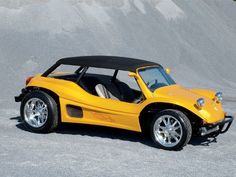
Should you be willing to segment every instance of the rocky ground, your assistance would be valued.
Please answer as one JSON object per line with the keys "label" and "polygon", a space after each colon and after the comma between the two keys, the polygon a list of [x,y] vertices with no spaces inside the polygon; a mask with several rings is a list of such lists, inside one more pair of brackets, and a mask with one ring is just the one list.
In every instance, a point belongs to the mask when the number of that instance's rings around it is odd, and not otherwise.
{"label": "rocky ground", "polygon": [[[6,177],[30,177],[49,176],[54,177],[65,176],[112,177],[129,176],[145,176],[149,177],[154,176],[170,177],[177,176],[187,176],[196,177],[203,176],[226,177],[233,177],[236,173],[236,143],[236,124],[234,123],[229,131],[225,134],[221,135],[215,139],[193,138],[187,146],[182,151],[173,152],[162,150],[152,147],[152,143],[140,134],[127,131],[109,128],[93,126],[65,124],[61,126],[54,133],[46,134],[37,134],[28,132],[20,122],[18,111],[10,110],[0,110],[0,175]],[[236,116],[236,102],[226,102],[226,109]]]}
{"label": "rocky ground", "polygon": [[208,176],[231,177],[236,175],[236,126],[234,122],[229,132],[214,139],[194,138],[182,151],[174,152],[163,151],[152,147],[150,142],[146,140],[139,134],[126,131],[100,127],[73,125],[64,125],[55,132],[50,134],[35,134],[26,131],[19,121],[19,105],[14,103],[13,97],[19,93],[24,84],[26,77],[44,71],[59,58],[70,56],[93,55],[114,55],[140,58],[154,61],[172,69],[172,75],[177,83],[190,87],[210,88],[219,91],[223,91],[226,99],[224,103],[225,110],[236,115],[236,52],[235,48],[236,40],[236,3],[232,0],[101,0],[0,0],[0,141],[0,176],[6,177],[49,176],[100,176],[104,177],[123,176],[171,176]]}

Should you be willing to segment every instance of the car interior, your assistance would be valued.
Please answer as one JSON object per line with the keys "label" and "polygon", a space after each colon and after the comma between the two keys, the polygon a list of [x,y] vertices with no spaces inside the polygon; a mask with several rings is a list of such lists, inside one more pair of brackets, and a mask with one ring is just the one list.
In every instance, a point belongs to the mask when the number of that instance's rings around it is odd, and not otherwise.
{"label": "car interior", "polygon": [[[105,75],[99,74],[84,73],[84,74],[81,78],[78,83],[84,90],[93,95],[98,96],[102,98],[118,100],[130,103],[140,103],[144,98],[142,92],[131,88],[126,83],[119,80],[116,77],[118,71],[115,71],[114,75],[112,76]],[[77,73],[77,72],[73,74],[54,75],[53,77],[58,79],[62,79],[71,81],[76,82],[78,81],[78,78],[81,73],[81,72]]]}

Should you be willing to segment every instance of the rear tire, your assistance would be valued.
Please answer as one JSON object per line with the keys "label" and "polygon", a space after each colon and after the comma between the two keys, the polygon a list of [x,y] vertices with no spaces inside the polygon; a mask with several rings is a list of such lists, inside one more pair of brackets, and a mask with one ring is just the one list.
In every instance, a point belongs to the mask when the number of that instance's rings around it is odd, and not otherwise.
{"label": "rear tire", "polygon": [[36,90],[27,94],[24,98],[21,103],[21,107],[20,109],[22,122],[23,122],[25,127],[29,130],[33,132],[40,133],[46,133],[50,132],[57,127],[58,123],[58,109],[56,101],[49,95],[42,91]]}
{"label": "rear tire", "polygon": [[192,135],[192,127],[190,122],[186,115],[180,111],[172,109],[167,109],[169,110],[164,110],[156,114],[153,119],[150,126],[150,134],[155,146],[162,149],[169,150],[179,150],[183,148],[190,140]]}

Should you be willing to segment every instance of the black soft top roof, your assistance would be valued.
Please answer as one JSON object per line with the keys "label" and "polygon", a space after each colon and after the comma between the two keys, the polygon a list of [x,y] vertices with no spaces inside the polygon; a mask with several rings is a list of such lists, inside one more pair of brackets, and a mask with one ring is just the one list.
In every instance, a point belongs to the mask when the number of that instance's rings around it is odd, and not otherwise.
{"label": "black soft top roof", "polygon": [[157,65],[160,66],[160,65],[154,62],[152,62],[144,60],[129,58],[125,57],[109,56],[79,56],[81,57],[76,57],[64,58],[57,61],[57,64],[72,65],[76,65],[84,67],[90,67],[105,68],[119,70],[131,71],[135,72],[137,68],[147,66]]}

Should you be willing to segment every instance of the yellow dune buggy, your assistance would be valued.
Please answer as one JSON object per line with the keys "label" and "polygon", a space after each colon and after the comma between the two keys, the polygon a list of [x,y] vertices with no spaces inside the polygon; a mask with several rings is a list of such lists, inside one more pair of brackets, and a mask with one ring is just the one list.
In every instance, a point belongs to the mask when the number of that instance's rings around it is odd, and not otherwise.
{"label": "yellow dune buggy", "polygon": [[[209,90],[199,89],[188,89],[176,84],[169,74],[171,70],[163,68],[160,64],[143,60],[129,58],[109,56],[84,56],[80,57],[63,58],[59,60],[45,72],[32,77],[27,78],[25,87],[20,95],[14,98],[16,102],[21,102],[21,106],[20,110],[23,123],[30,130],[38,133],[49,132],[56,128],[59,122],[90,124],[117,128],[146,133],[149,134],[156,146],[168,150],[176,150],[181,148],[188,143],[193,134],[204,136],[209,135],[216,135],[226,132],[229,128],[233,120],[233,116],[229,116],[223,111],[222,104],[222,93]],[[62,66],[73,66],[73,71],[68,72],[60,71],[55,71]]]}

